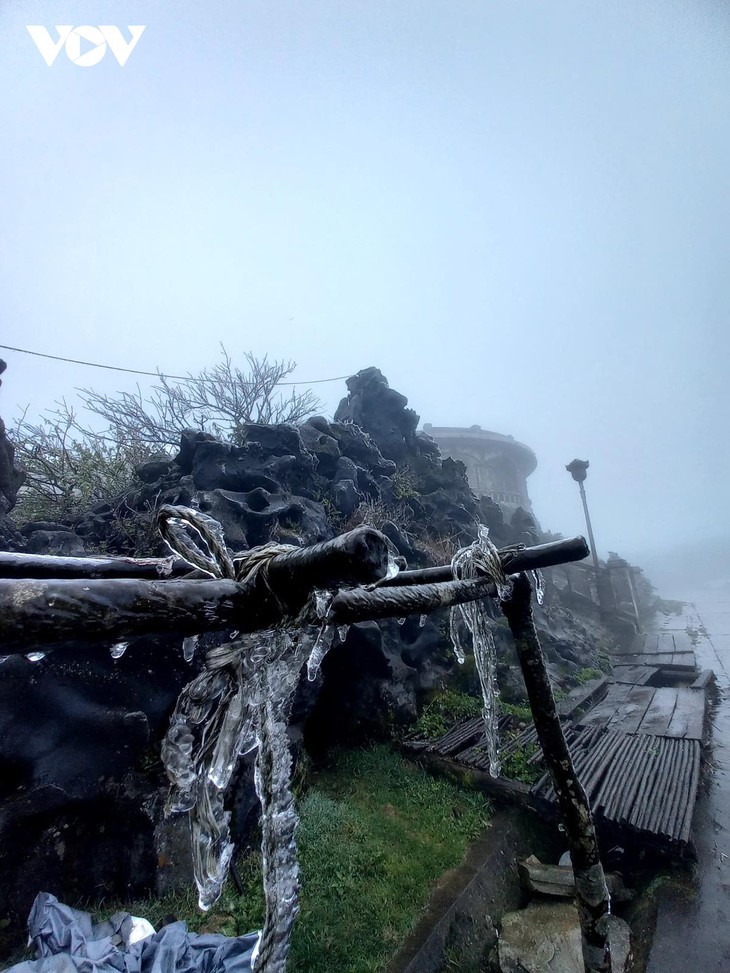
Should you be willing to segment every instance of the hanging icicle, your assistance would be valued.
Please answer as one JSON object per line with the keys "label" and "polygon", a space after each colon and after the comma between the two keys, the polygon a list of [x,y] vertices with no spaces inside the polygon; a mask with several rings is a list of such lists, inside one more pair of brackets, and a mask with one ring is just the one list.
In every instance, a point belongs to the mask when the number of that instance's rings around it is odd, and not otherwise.
{"label": "hanging icicle", "polygon": [[[489,769],[491,776],[498,777],[501,769],[499,760],[498,717],[498,695],[496,649],[491,629],[489,616],[482,601],[469,602],[451,607],[449,623],[451,639],[457,660],[462,665],[465,660],[465,645],[461,630],[465,627],[469,634],[482,694],[482,711],[484,726],[484,740],[489,760]],[[454,555],[451,565],[454,579],[465,580],[487,576],[495,582],[499,598],[508,597],[511,590],[511,583],[505,576],[499,555],[489,536],[488,528],[479,524],[477,540],[471,545],[461,549]]]}
{"label": "hanging icicle", "polygon": [[256,969],[268,973],[283,973],[293,924],[297,913],[298,868],[294,835],[298,821],[290,788],[291,760],[286,733],[293,695],[302,665],[311,648],[311,639],[295,639],[285,630],[273,630],[210,651],[205,659],[206,670],[186,687],[180,697],[163,746],[163,758],[172,786],[167,808],[170,813],[190,810],[195,876],[201,909],[209,909],[221,894],[234,849],[230,836],[230,815],[222,803],[239,755],[256,749],[255,784],[262,808],[262,847],[266,917]]}
{"label": "hanging icicle", "polygon": [[332,591],[315,590],[314,594],[315,610],[317,616],[321,621],[321,625],[307,660],[307,675],[310,682],[316,679],[323,659],[332,646],[335,630],[329,622],[330,609],[333,598]]}

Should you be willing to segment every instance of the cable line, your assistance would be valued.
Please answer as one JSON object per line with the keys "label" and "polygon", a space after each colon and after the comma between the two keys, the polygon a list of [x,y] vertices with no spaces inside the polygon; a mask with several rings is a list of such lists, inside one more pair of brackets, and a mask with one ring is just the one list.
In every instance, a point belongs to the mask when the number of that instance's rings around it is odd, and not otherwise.
{"label": "cable line", "polygon": [[[185,376],[165,374],[159,371],[153,372],[127,368],[79,360],[38,352],[0,344],[0,349],[12,351],[52,360],[132,374],[185,381],[196,381],[195,377],[190,375]],[[349,375],[345,375],[330,378],[308,381],[281,381],[274,384],[278,385],[291,385],[289,386],[320,384],[348,379]]]}

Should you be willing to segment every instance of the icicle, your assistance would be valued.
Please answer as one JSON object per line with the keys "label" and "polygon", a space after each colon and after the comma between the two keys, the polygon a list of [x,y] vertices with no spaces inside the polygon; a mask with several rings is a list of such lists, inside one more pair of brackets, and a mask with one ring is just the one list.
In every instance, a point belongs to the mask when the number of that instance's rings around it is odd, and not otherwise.
{"label": "icicle", "polygon": [[201,789],[201,793],[191,819],[193,866],[199,897],[198,903],[201,910],[208,911],[220,897],[228,872],[234,849],[234,845],[229,839],[230,812],[225,811],[221,792],[207,780]]}
{"label": "icicle", "polygon": [[425,614],[421,614],[420,618],[419,619],[419,627],[422,628],[426,626],[428,616]]}
{"label": "icicle", "polygon": [[[242,750],[253,749],[256,743],[252,719],[249,714],[243,688],[239,688],[228,706],[219,731],[208,776],[209,780],[220,790],[225,790],[229,783],[239,754]],[[253,738],[253,747],[250,743]]]}
{"label": "icicle", "polygon": [[[238,754],[258,747],[255,783],[262,807],[264,884],[267,912],[257,968],[268,973],[284,973],[292,924],[297,912],[298,871],[294,833],[297,822],[290,786],[291,759],[286,732],[291,702],[308,645],[304,639],[295,642],[283,630],[274,630],[211,650],[206,657],[206,670],[193,680],[181,694],[162,748],[163,761],[173,786],[166,810],[170,812],[190,810],[193,846],[193,863],[201,910],[208,910],[220,896],[234,850],[230,837],[230,813],[225,810],[222,797],[234,771]],[[325,625],[331,640],[335,629]]]}
{"label": "icicle", "polygon": [[184,661],[188,663],[192,662],[198,645],[199,636],[195,635],[184,638],[182,645],[182,652]]}
{"label": "icicle", "polygon": [[198,778],[193,757],[194,738],[190,728],[183,720],[173,718],[173,722],[162,742],[161,757],[168,776],[173,784],[165,809],[166,814],[175,814],[190,810],[195,806],[198,787]]}
{"label": "icicle", "polygon": [[333,595],[331,591],[318,589],[315,592],[315,608],[316,614],[319,619],[326,620],[328,615],[332,600],[333,600]]}
{"label": "icicle", "polygon": [[[501,773],[498,750],[497,713],[498,688],[496,677],[496,650],[489,619],[483,605],[478,601],[452,607],[450,614],[450,632],[455,654],[459,662],[464,663],[465,649],[459,622],[469,631],[482,695],[482,711],[484,726],[484,744],[487,750],[490,775],[496,777]],[[486,575],[494,581],[500,598],[508,597],[513,585],[504,574],[498,552],[489,538],[487,527],[479,524],[477,540],[470,546],[460,549],[452,560],[452,571],[456,579],[468,579]]]}
{"label": "icicle", "polygon": [[293,693],[298,679],[299,663],[296,654],[264,671],[257,711],[259,746],[254,775],[255,785],[262,807],[262,861],[266,916],[262,933],[260,951],[253,969],[267,973],[285,973],[291,933],[299,908],[297,900],[299,879],[295,833],[298,821],[290,786],[291,756],[288,745],[287,726]]}
{"label": "icicle", "polygon": [[450,635],[455,656],[459,664],[462,665],[465,663],[465,652],[463,642],[458,627],[458,614],[456,608],[452,608],[449,619]]}
{"label": "icicle", "polygon": [[535,592],[538,605],[542,606],[544,602],[544,594],[545,590],[544,577],[538,569],[536,569],[531,572],[535,583]]}
{"label": "icicle", "polygon": [[345,624],[337,627],[337,633],[340,643],[345,643],[349,630],[349,625]]}
{"label": "icicle", "polygon": [[323,625],[318,633],[307,660],[307,675],[310,682],[314,681],[317,677],[322,662],[327,653],[331,648],[334,637],[334,631],[332,627],[328,625]]}
{"label": "icicle", "polygon": [[386,572],[385,576],[382,580],[384,581],[391,580],[399,574],[400,569],[397,563],[396,563],[394,555],[389,550],[388,555],[388,559]]}
{"label": "icicle", "polygon": [[35,652],[27,653],[25,657],[29,662],[34,663],[40,662],[44,659],[46,654],[44,652],[36,651]]}
{"label": "icicle", "polygon": [[127,649],[129,644],[127,641],[121,641],[116,643],[110,648],[110,652],[111,658],[115,660],[119,659],[123,656]]}
{"label": "icicle", "polygon": [[315,610],[318,618],[322,619],[322,624],[311,650],[307,663],[307,675],[310,682],[316,679],[322,662],[325,656],[330,649],[334,638],[334,630],[327,622],[333,597],[333,592],[324,590],[315,590]]}

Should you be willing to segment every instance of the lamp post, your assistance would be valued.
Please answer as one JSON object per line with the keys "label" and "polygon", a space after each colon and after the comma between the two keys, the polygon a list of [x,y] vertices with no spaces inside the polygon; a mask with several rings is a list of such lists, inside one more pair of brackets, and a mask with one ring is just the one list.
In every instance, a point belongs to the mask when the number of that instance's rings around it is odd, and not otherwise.
{"label": "lamp post", "polygon": [[566,470],[571,473],[572,478],[578,483],[585,516],[596,576],[598,578],[600,571],[599,562],[588,509],[585,490],[583,484],[587,476],[587,470],[589,466],[589,461],[574,459],[570,464],[566,465]]}

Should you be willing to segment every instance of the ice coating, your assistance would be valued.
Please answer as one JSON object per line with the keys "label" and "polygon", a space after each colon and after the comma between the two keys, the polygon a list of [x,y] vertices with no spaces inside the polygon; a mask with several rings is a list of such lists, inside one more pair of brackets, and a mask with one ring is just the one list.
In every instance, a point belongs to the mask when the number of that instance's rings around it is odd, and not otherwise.
{"label": "ice coating", "polygon": [[199,636],[195,635],[184,638],[182,646],[182,652],[184,661],[190,663],[193,659],[198,646]]}
{"label": "ice coating", "polygon": [[46,654],[43,652],[37,651],[35,652],[27,653],[25,657],[29,662],[36,663],[42,661],[45,657]]}
{"label": "ice coating", "polygon": [[[292,927],[298,911],[297,899],[299,876],[294,835],[298,822],[290,786],[291,762],[287,733],[292,698],[304,660],[311,654],[311,639],[293,637],[284,630],[273,630],[213,649],[206,655],[206,668],[181,694],[163,745],[163,760],[172,785],[168,808],[171,812],[191,810],[194,870],[201,909],[208,910],[220,896],[234,850],[230,837],[230,814],[224,807],[224,796],[240,753],[256,748],[255,785],[262,809],[262,849],[266,918],[255,969],[261,973],[284,973]],[[328,605],[323,602],[323,624],[332,639],[335,630],[326,624]]]}
{"label": "ice coating", "polygon": [[484,734],[481,745],[486,747],[489,760],[489,772],[492,777],[498,777],[500,773],[498,725],[498,689],[496,675],[496,650],[489,618],[479,602],[471,602],[464,605],[455,606],[454,613],[458,612],[470,635],[482,696],[482,712],[484,727]]}
{"label": "ice coating", "polygon": [[449,621],[450,636],[455,656],[459,664],[464,665],[466,656],[464,644],[458,626],[459,613],[455,607],[450,610]]}
{"label": "ice coating", "polygon": [[312,647],[307,663],[307,673],[309,681],[314,681],[317,677],[322,661],[332,645],[334,638],[334,628],[327,622],[333,597],[333,592],[324,590],[315,590],[315,609],[317,617],[322,620],[320,629]]}
{"label": "ice coating", "polygon": [[110,654],[112,659],[120,659],[125,653],[129,643],[125,641],[121,641],[114,644],[110,649]]}
{"label": "ice coating", "polygon": [[331,647],[334,639],[334,628],[324,623],[318,633],[313,645],[307,661],[307,675],[310,682],[316,679],[320,669],[322,661]]}
{"label": "ice coating", "polygon": [[164,541],[173,553],[180,556],[194,567],[214,577],[235,578],[234,566],[226,547],[223,529],[219,522],[198,510],[177,508],[184,512],[184,516],[169,516],[159,526]]}
{"label": "ice coating", "polygon": [[[490,776],[498,777],[500,772],[498,731],[497,730],[498,690],[496,674],[496,651],[489,617],[481,600],[453,606],[450,612],[450,634],[457,661],[463,665],[466,647],[463,632],[468,632],[479,678],[482,697],[482,713],[484,725],[483,745],[487,749]],[[487,576],[493,580],[497,588],[498,597],[505,598],[511,594],[512,584],[505,576],[498,553],[488,535],[488,528],[479,524],[477,540],[473,544],[458,551],[452,560],[452,570],[455,579],[467,579]]]}
{"label": "ice coating", "polygon": [[333,595],[331,591],[320,589],[316,589],[314,593],[315,599],[315,609],[317,617],[325,622],[327,618],[333,598]]}
{"label": "ice coating", "polygon": [[287,657],[281,652],[279,659],[263,669],[256,698],[258,749],[254,776],[256,790],[262,805],[262,842],[263,880],[266,914],[259,953],[253,969],[262,973],[284,973],[291,934],[298,911],[299,870],[295,837],[298,820],[290,785],[291,763],[287,732],[292,699],[302,658],[302,652],[296,650]]}
{"label": "ice coating", "polygon": [[545,591],[544,578],[541,572],[537,568],[531,572],[535,583],[535,592],[538,605],[542,606],[544,602],[544,593]]}
{"label": "ice coating", "polygon": [[428,616],[426,614],[422,614],[419,619],[419,627],[421,628],[425,627],[427,620]]}
{"label": "ice coating", "polygon": [[386,573],[382,580],[391,580],[397,576],[400,570],[398,565],[392,552],[389,549]]}

